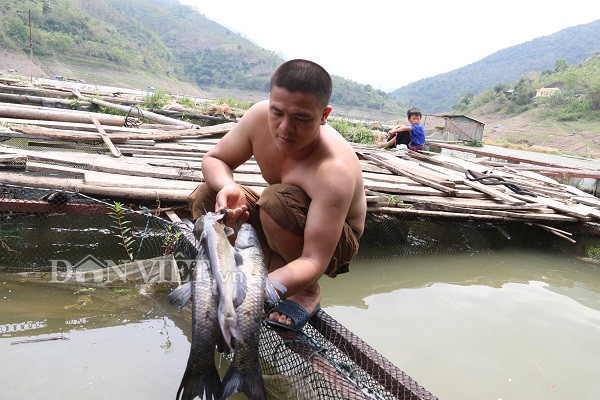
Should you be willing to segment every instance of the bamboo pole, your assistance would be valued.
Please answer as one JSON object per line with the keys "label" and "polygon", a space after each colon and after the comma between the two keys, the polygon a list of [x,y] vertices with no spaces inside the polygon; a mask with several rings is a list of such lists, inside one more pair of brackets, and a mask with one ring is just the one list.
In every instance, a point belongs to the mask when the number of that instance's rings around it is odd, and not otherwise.
{"label": "bamboo pole", "polygon": [[[71,100],[59,98],[52,98],[37,96],[17,94],[9,94],[0,92],[0,102],[10,103],[17,104],[31,104],[48,107],[48,106],[53,107],[59,105],[65,108],[70,108],[72,104]],[[88,106],[90,102],[81,102],[77,104],[80,106]]]}
{"label": "bamboo pole", "polygon": [[[204,127],[200,127],[197,129],[192,129],[160,131],[148,134],[124,133],[115,133],[107,134],[112,141],[122,141],[136,139],[148,139],[157,141],[162,140],[172,140],[184,137],[199,137],[223,134],[227,132],[233,127],[235,123],[222,124]],[[102,140],[97,134],[67,130],[51,129],[32,126],[18,126],[12,125],[11,130],[30,135],[59,139],[79,141],[90,141],[95,142]],[[86,121],[90,121],[90,116],[88,116]]]}
{"label": "bamboo pole", "polygon": [[141,120],[146,119],[156,122],[169,125],[178,125],[186,127],[188,129],[195,129],[200,127],[199,125],[193,124],[154,113],[146,110],[142,111],[136,107],[124,106],[112,103],[102,100],[94,98],[88,98],[82,95],[78,91],[74,91],[78,98],[88,101],[97,105],[125,113],[138,118]]}
{"label": "bamboo pole", "polygon": [[110,150],[111,154],[116,157],[121,157],[122,155],[120,151],[116,148],[98,120],[95,116],[91,116],[90,118],[96,127],[102,139],[107,146]]}
{"label": "bamboo pole", "polygon": [[[16,105],[8,105],[0,104],[0,117],[24,119],[28,119],[54,121],[67,122],[86,123],[90,123],[90,115],[94,115],[94,113],[72,110],[63,110],[48,108],[38,108],[30,106]],[[104,125],[110,125],[123,126],[125,121],[125,117],[105,114],[96,114],[100,122]]]}
{"label": "bamboo pole", "polygon": [[18,185],[72,191],[103,198],[109,197],[142,201],[159,201],[163,202],[186,203],[191,190],[179,189],[164,189],[156,188],[150,189],[137,187],[133,188],[121,187],[110,187],[86,183],[78,179],[66,179],[46,176],[42,177],[0,172],[0,181],[4,183]]}

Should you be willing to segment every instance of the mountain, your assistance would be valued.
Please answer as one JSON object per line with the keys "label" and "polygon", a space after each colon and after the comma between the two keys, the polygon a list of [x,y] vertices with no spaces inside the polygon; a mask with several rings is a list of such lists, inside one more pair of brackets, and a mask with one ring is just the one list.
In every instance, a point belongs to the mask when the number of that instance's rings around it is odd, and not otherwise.
{"label": "mountain", "polygon": [[455,70],[429,78],[423,79],[400,88],[389,93],[390,97],[406,107],[416,106],[429,113],[436,113],[450,111],[463,95],[470,93],[477,95],[488,89],[500,84],[508,84],[518,80],[532,71],[541,71],[555,68],[556,60],[565,59],[569,65],[578,63],[590,57],[600,50],[600,19],[594,22],[565,29],[549,36],[541,37],[497,52],[479,61]]}
{"label": "mountain", "polygon": [[[0,48],[10,56],[0,57],[0,68],[14,69],[4,63],[15,60],[17,56],[26,61],[29,51],[29,11],[31,16],[32,38],[35,64],[48,75],[58,74],[95,83],[145,86],[160,79],[166,87],[182,81],[195,86],[206,92],[229,93],[256,93],[255,98],[266,98],[271,72],[285,60],[274,53],[261,48],[249,40],[210,20],[197,11],[174,0],[32,0],[25,2],[18,0],[2,0],[0,7]],[[337,108],[366,116],[377,115],[393,119],[403,110],[383,92],[334,75],[334,91],[331,102]]]}

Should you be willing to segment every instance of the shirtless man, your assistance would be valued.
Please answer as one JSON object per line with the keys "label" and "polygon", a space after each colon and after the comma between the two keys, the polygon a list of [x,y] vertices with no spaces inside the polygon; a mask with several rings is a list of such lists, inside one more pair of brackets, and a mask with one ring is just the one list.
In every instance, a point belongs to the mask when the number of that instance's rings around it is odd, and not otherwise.
{"label": "shirtless man", "polygon": [[[318,306],[322,295],[317,281],[324,273],[332,277],[348,270],[348,264],[358,250],[358,238],[363,234],[366,212],[366,200],[360,163],[352,148],[339,133],[326,123],[332,108],[329,104],[332,86],[330,75],[318,64],[305,60],[291,60],[280,66],[271,79],[270,100],[257,103],[247,111],[234,128],[223,137],[203,158],[202,169],[206,184],[200,186],[189,198],[194,220],[201,213],[202,203],[208,208],[213,200],[215,211],[228,210],[227,220],[230,224],[237,219],[248,220],[257,229],[268,246],[265,253],[269,267],[269,276],[285,286],[288,290],[283,296],[288,307],[273,308],[267,321],[280,326],[301,329]],[[234,182],[232,171],[253,156],[269,186],[261,195]]]}

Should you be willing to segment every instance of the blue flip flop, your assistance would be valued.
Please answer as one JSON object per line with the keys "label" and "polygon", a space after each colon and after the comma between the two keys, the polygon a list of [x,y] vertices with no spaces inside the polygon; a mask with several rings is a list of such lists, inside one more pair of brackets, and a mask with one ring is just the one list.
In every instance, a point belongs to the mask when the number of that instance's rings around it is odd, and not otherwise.
{"label": "blue flip flop", "polygon": [[[290,330],[294,332],[300,332],[306,324],[316,312],[320,308],[320,304],[317,304],[314,310],[310,313],[296,302],[286,299],[281,302],[271,309],[267,315],[265,322],[274,328]],[[268,318],[268,315],[272,312],[278,312],[287,316],[294,322],[291,326]]]}

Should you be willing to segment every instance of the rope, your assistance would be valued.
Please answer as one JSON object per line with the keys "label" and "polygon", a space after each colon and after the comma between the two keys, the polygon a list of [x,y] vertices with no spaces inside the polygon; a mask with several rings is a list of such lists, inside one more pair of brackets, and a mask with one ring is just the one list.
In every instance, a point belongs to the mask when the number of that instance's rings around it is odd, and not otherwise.
{"label": "rope", "polygon": [[503,185],[518,194],[531,196],[533,197],[537,197],[537,195],[521,188],[517,185],[513,183],[508,182],[502,177],[493,175],[477,176],[474,172],[470,170],[466,170],[465,174],[467,179],[471,181],[476,181],[486,185]]}
{"label": "rope", "polygon": [[130,115],[133,109],[136,109],[140,118],[140,120],[143,115],[142,112],[136,105],[132,105],[129,110],[126,116],[124,124],[124,127],[137,128],[139,128],[139,125],[137,123],[133,122],[133,119],[130,119]]}

